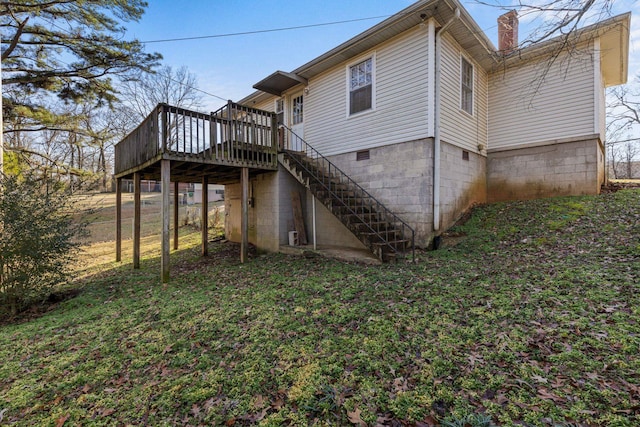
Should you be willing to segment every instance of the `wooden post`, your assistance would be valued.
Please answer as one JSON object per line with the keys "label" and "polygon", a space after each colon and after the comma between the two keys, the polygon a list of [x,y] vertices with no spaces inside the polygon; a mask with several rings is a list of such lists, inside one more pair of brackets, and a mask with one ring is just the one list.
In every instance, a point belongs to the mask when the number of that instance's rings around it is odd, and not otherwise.
{"label": "wooden post", "polygon": [[241,263],[246,263],[248,256],[248,204],[249,170],[246,166],[241,169],[241,241],[241,255],[240,253]]}
{"label": "wooden post", "polygon": [[202,178],[202,197],[201,220],[201,234],[202,244],[201,253],[203,257],[208,255],[208,194],[208,176],[204,175]]}
{"label": "wooden post", "polygon": [[176,181],[174,184],[174,213],[173,218],[174,222],[173,227],[174,225],[173,246],[174,250],[178,250],[178,245],[179,213],[179,183]]}
{"label": "wooden post", "polygon": [[168,283],[170,276],[169,260],[170,250],[170,234],[169,230],[170,222],[170,160],[163,160],[161,162],[161,185],[162,207],[161,213],[162,231],[161,256],[161,275],[162,283]]}
{"label": "wooden post", "polygon": [[133,241],[133,269],[140,269],[140,242],[141,220],[141,177],[139,171],[134,174],[134,208]]}
{"label": "wooden post", "polygon": [[122,231],[122,191],[121,189],[122,179],[117,177],[116,182],[116,219],[115,223],[116,231],[116,262],[121,262],[121,253]]}
{"label": "wooden post", "polygon": [[312,219],[313,239],[313,251],[317,250],[317,246],[316,225],[316,199],[314,195],[312,195]]}

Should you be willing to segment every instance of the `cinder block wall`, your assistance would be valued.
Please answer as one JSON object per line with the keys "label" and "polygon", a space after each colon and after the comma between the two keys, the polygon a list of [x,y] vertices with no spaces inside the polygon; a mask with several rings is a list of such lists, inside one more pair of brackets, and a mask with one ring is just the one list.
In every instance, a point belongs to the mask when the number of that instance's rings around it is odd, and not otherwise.
{"label": "cinder block wall", "polygon": [[602,145],[597,137],[582,140],[554,141],[544,145],[489,152],[487,165],[488,187],[488,202],[541,198],[566,195],[575,195],[598,194],[604,179],[604,154]]}
{"label": "cinder block wall", "polygon": [[[316,199],[316,236],[318,245],[327,246],[335,246],[360,249],[366,249],[365,245],[345,226],[320,202]],[[307,236],[309,244],[313,243],[312,234],[313,215],[312,212],[312,194],[306,190],[306,210],[304,207],[305,224],[307,227]]]}
{"label": "cinder block wall", "polygon": [[[293,209],[292,207],[291,194],[294,190],[299,193],[303,212],[303,217],[308,209],[306,205],[306,188],[301,184],[281,165],[279,165],[277,181],[278,185],[278,202],[277,209],[279,220],[278,240],[280,245],[288,245],[288,232],[294,229]],[[306,220],[305,225],[307,232],[307,237],[311,242],[310,231],[310,222]]]}
{"label": "cinder block wall", "polygon": [[352,152],[328,157],[331,161],[397,215],[416,230],[416,245],[423,247],[429,245],[433,232],[432,186],[433,178],[433,139],[425,139],[369,149],[369,160],[357,160],[357,152]]}
{"label": "cinder block wall", "polygon": [[[293,227],[293,214],[291,204],[291,190],[299,191],[304,202],[305,189],[281,166],[278,172],[260,174],[250,179],[250,194],[253,202],[249,209],[249,242],[255,245],[259,250],[274,252],[278,251],[280,245],[287,244],[288,240],[287,231]],[[228,239],[235,242],[241,242],[241,186],[239,182],[225,186],[225,234]]]}
{"label": "cinder block wall", "polygon": [[445,230],[454,224],[467,209],[475,203],[485,203],[487,199],[487,191],[486,158],[482,155],[461,148],[442,141],[441,146],[441,187],[440,191],[441,217],[441,230]]}

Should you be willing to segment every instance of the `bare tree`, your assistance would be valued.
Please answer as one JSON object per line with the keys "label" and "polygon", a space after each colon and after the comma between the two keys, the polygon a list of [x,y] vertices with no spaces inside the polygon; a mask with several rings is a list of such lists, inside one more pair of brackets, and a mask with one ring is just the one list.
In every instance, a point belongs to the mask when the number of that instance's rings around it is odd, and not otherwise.
{"label": "bare tree", "polygon": [[640,156],[640,108],[640,75],[637,75],[633,83],[614,88],[608,91],[608,103],[607,144],[610,148],[609,152],[610,156],[609,163],[615,178],[633,178],[637,176],[634,166]]}
{"label": "bare tree", "polygon": [[190,109],[199,109],[202,105],[202,96],[197,87],[197,80],[194,74],[190,73],[186,67],[181,67],[175,70],[170,66],[165,66],[151,74],[147,73],[138,75],[137,78],[124,81],[120,91],[120,97],[124,106],[137,116],[139,122],[147,117],[157,104],[164,103],[179,107]]}

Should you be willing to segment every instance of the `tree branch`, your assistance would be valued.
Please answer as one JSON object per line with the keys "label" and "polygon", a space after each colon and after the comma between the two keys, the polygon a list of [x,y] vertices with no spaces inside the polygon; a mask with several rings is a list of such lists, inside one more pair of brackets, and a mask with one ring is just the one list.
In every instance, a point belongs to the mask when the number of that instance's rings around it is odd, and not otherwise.
{"label": "tree branch", "polygon": [[12,39],[10,44],[6,50],[2,54],[1,59],[3,60],[7,59],[16,47],[20,38],[29,19],[28,16],[25,20],[19,23],[16,33]]}

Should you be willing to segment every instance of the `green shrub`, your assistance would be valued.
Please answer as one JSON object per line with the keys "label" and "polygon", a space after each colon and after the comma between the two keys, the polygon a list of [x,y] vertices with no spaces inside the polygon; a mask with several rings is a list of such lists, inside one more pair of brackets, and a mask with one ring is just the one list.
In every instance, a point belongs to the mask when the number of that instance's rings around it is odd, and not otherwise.
{"label": "green shrub", "polygon": [[83,225],[73,221],[73,213],[69,196],[59,187],[35,178],[31,174],[19,178],[8,176],[0,178],[0,316],[15,315],[30,305],[47,300],[53,287],[65,281],[69,272],[68,268],[78,248],[78,238],[84,230]]}

